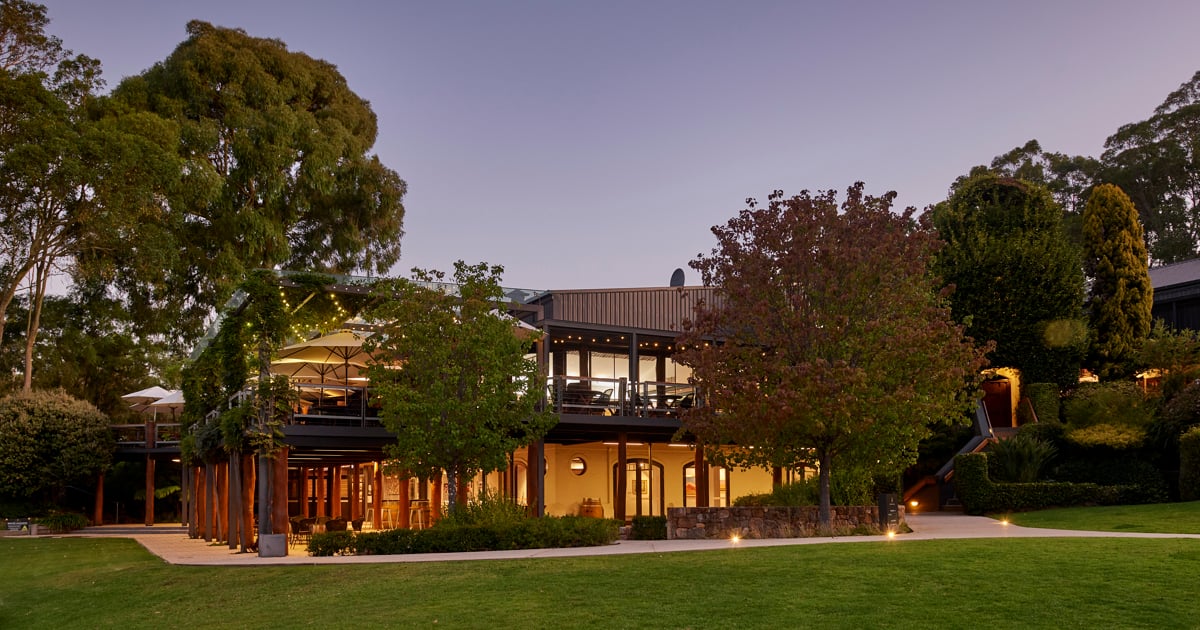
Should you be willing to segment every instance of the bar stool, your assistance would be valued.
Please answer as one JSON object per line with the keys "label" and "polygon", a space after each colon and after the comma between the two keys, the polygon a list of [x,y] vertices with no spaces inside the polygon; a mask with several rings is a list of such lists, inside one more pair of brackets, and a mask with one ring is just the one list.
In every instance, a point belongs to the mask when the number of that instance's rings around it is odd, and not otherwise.
{"label": "bar stool", "polygon": [[409,526],[413,529],[424,529],[426,526],[425,518],[427,502],[423,500],[414,500],[410,503]]}

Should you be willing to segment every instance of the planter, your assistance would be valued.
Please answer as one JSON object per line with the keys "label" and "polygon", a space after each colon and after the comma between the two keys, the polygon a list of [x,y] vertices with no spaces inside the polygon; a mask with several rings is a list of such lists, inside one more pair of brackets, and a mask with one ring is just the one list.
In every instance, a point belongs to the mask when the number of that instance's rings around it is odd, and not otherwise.
{"label": "planter", "polygon": [[284,557],[288,555],[287,534],[266,534],[259,537],[259,557]]}

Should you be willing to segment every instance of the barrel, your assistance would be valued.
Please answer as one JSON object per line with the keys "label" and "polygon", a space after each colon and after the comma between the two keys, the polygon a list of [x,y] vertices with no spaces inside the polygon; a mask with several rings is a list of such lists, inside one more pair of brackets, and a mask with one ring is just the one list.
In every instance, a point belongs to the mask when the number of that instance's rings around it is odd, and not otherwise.
{"label": "barrel", "polygon": [[604,518],[604,509],[599,499],[589,499],[584,500],[580,507],[579,514],[584,517]]}

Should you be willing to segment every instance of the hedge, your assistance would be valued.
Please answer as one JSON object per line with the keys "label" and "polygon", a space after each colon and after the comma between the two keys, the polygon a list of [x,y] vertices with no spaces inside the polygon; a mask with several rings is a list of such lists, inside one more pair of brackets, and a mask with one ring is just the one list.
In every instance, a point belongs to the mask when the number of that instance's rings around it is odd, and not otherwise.
{"label": "hedge", "polygon": [[1200,499],[1200,426],[1196,426],[1185,432],[1180,438],[1179,443],[1180,465],[1179,491],[1181,501],[1188,501]]}
{"label": "hedge", "polygon": [[1140,486],[1125,485],[1117,486],[1103,486],[1092,483],[1037,482],[1031,483],[996,483],[989,479],[986,453],[969,453],[956,456],[954,478],[957,495],[967,514],[978,514],[1085,505],[1115,505],[1147,502]]}
{"label": "hedge", "polygon": [[513,523],[489,525],[451,525],[439,524],[427,530],[394,529],[376,532],[329,532],[313,534],[308,547],[309,554],[315,556],[412,554],[596,546],[611,544],[617,539],[619,522],[615,520],[573,516],[533,518]]}
{"label": "hedge", "polygon": [[664,516],[634,516],[631,523],[630,540],[663,540],[667,539],[667,518]]}
{"label": "hedge", "polygon": [[1025,386],[1026,394],[1036,414],[1038,422],[1045,423],[1056,423],[1060,421],[1060,395],[1058,386],[1054,383],[1032,383]]}

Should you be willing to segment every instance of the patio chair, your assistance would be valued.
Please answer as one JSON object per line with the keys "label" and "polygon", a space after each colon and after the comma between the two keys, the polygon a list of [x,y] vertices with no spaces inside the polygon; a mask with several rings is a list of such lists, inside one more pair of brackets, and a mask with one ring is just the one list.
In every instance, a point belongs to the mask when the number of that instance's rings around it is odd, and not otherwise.
{"label": "patio chair", "polygon": [[325,525],[325,529],[327,532],[338,531],[346,531],[347,525],[347,521],[344,519],[338,518],[326,521]]}
{"label": "patio chair", "polygon": [[361,532],[364,522],[365,518],[358,518],[351,521],[351,526],[354,532]]}

